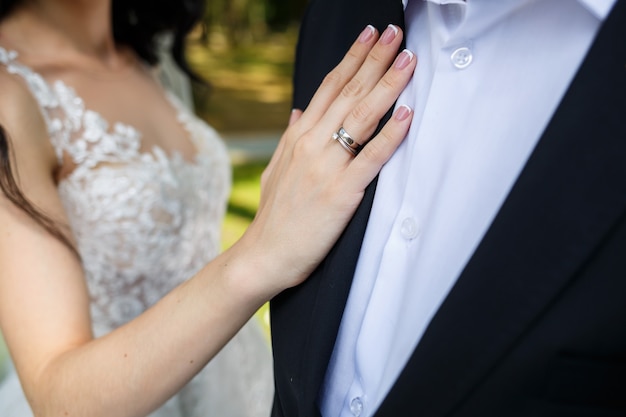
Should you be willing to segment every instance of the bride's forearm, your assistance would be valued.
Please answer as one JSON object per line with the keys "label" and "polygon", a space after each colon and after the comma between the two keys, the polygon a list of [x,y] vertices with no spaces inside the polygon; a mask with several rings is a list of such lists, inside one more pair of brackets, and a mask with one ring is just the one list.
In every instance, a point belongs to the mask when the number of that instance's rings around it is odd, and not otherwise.
{"label": "bride's forearm", "polygon": [[263,279],[257,263],[244,261],[245,255],[233,247],[205,267],[194,277],[175,289],[141,316],[105,336],[56,356],[42,368],[34,388],[38,395],[30,397],[37,417],[60,416],[100,416],[135,417],[144,416],[163,403],[197,373],[233,336],[263,303],[267,296],[251,289],[249,284],[251,277]]}

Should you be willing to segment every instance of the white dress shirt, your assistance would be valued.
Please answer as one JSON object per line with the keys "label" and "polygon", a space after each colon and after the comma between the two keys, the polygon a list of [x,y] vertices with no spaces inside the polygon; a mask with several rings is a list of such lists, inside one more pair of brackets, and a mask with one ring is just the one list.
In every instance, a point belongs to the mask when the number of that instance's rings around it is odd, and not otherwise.
{"label": "white dress shirt", "polygon": [[559,103],[614,0],[408,0],[404,0],[407,48],[417,53],[418,63],[414,77],[398,100],[398,105],[408,104],[415,112],[411,128],[404,143],[382,170],[350,294],[319,400],[323,417],[371,416],[389,391],[446,295],[452,287],[494,218]]}

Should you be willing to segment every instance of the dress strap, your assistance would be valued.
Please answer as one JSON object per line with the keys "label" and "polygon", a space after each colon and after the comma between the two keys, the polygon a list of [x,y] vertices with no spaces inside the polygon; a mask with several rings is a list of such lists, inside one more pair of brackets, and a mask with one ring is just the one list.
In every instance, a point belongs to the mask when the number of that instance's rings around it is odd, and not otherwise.
{"label": "dress strap", "polygon": [[0,66],[5,66],[8,72],[22,77],[28,88],[38,103],[49,133],[49,137],[56,153],[59,165],[63,165],[64,157],[68,156],[76,167],[92,168],[103,162],[115,163],[126,162],[139,157],[140,133],[130,126],[120,123],[110,124],[97,112],[87,109],[84,102],[73,89],[60,80],[49,83],[39,74],[17,61],[18,54],[14,51],[9,51],[0,47]]}
{"label": "dress strap", "polygon": [[67,129],[66,117],[61,106],[57,95],[52,86],[49,85],[42,76],[31,69],[17,61],[18,53],[14,51],[5,49],[0,46],[0,66],[4,66],[8,73],[20,76],[24,81],[28,89],[38,103],[42,115],[46,124],[50,139],[55,149],[58,162],[61,163],[63,159],[63,150],[60,144],[60,137]]}

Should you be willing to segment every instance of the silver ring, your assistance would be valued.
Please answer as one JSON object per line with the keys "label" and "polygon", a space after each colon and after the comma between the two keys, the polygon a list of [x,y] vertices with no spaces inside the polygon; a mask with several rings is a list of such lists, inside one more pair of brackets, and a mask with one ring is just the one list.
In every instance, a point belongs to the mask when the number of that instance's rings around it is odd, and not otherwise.
{"label": "silver ring", "polygon": [[346,131],[343,127],[339,127],[341,128],[335,133],[333,133],[332,138],[337,141],[340,145],[354,156],[357,156],[361,149],[363,145],[358,144]]}

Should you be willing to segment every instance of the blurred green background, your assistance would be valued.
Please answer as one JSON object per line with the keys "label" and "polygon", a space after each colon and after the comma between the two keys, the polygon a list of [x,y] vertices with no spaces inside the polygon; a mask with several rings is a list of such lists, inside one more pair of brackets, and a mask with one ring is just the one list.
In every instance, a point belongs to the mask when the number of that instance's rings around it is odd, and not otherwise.
{"label": "blurred green background", "polygon": [[294,48],[300,18],[306,4],[305,0],[214,0],[209,2],[203,24],[189,36],[188,57],[193,68],[210,83],[210,89],[194,88],[195,103],[198,114],[226,135],[259,132],[277,132],[284,127],[290,110],[291,88]]}
{"label": "blurred green background", "polygon": [[[222,249],[227,248],[241,236],[254,216],[258,205],[260,176],[269,159],[268,152],[286,125],[291,107],[291,82],[294,52],[299,22],[307,2],[306,0],[209,0],[202,23],[191,34],[188,40],[188,58],[192,68],[208,82],[209,88],[197,85],[193,87],[194,105],[198,114],[222,134],[233,155],[233,188],[223,229]],[[269,337],[269,319],[267,305],[257,315]],[[2,377],[6,350],[0,334],[0,380]]]}

